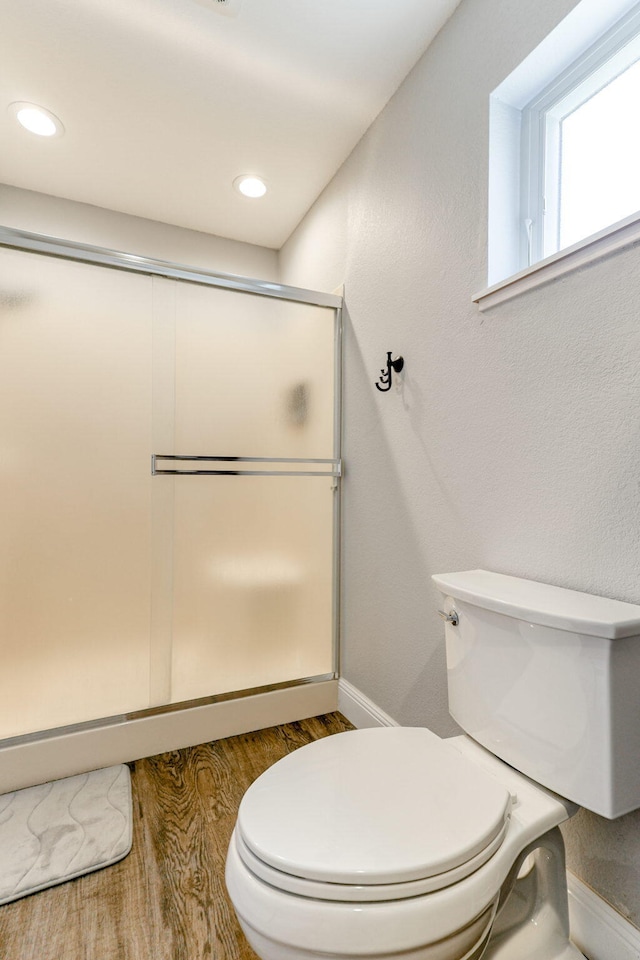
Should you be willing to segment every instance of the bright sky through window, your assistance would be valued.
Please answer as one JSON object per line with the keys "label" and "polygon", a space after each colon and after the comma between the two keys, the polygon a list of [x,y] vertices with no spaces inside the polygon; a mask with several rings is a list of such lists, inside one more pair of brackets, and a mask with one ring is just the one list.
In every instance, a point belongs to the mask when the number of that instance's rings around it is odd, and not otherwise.
{"label": "bright sky through window", "polygon": [[559,248],[563,249],[640,210],[640,60],[625,71],[565,118],[561,125],[561,143]]}

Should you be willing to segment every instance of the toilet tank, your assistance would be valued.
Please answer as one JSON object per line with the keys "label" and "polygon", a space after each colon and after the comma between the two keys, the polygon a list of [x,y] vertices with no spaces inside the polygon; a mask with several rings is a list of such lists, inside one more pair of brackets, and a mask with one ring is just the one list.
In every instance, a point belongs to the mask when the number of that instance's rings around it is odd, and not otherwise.
{"label": "toilet tank", "polygon": [[449,706],[451,715],[471,737],[495,755],[540,784],[594,812],[611,819],[640,807],[640,606],[481,570],[433,576],[444,597],[442,611],[457,614],[457,623],[445,622]]}

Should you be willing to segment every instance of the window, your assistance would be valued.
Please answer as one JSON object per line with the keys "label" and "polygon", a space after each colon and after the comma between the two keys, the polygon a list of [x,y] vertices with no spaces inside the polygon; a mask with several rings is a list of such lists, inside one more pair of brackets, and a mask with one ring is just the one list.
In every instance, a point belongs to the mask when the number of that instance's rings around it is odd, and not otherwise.
{"label": "window", "polygon": [[592,235],[640,210],[640,12],[635,11],[605,35],[523,110],[521,152],[523,192],[521,217],[526,235],[525,267]]}
{"label": "window", "polygon": [[581,0],[572,11],[492,94],[490,107],[488,290],[472,297],[483,309],[526,289],[640,239],[640,0]]}

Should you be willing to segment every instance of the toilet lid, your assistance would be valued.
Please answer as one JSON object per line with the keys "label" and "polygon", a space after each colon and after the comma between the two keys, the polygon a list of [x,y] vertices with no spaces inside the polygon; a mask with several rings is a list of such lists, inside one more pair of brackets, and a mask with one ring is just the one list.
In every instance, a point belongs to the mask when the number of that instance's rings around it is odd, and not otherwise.
{"label": "toilet lid", "polygon": [[310,744],[279,761],[258,778],[245,794],[239,809],[237,829],[244,844],[262,862],[288,875],[331,883],[359,885],[401,883],[440,875],[473,861],[502,835],[510,813],[511,797],[506,787],[427,729],[398,727],[359,730],[331,736]]}

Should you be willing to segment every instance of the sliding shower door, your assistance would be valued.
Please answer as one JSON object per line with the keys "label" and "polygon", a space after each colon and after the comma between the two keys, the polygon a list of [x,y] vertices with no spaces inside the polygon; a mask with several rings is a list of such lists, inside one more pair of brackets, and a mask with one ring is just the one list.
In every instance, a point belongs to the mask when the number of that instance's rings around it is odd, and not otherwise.
{"label": "sliding shower door", "polygon": [[334,668],[337,461],[336,410],[336,308],[210,285],[138,273],[3,247],[0,286],[0,638],[3,668],[0,672],[0,739],[332,673]]}
{"label": "sliding shower door", "polygon": [[[155,435],[156,475],[154,479],[155,531],[160,540],[171,539],[172,549],[157,545],[166,565],[153,596],[172,597],[173,609],[160,611],[153,622],[164,623],[165,646],[171,646],[171,661],[160,655],[156,662],[168,668],[153,691],[155,702],[178,702],[332,672],[333,519],[336,481],[333,475],[335,353],[333,311],[324,307],[211,288],[194,284],[156,279],[154,396],[158,404]],[[170,416],[166,415],[168,395],[175,397]]]}
{"label": "sliding shower door", "polygon": [[151,420],[152,344],[151,279],[13,250],[1,250],[0,311],[0,635],[3,668],[0,672],[0,737],[7,737],[143,708],[148,704],[151,503],[148,458]]}

